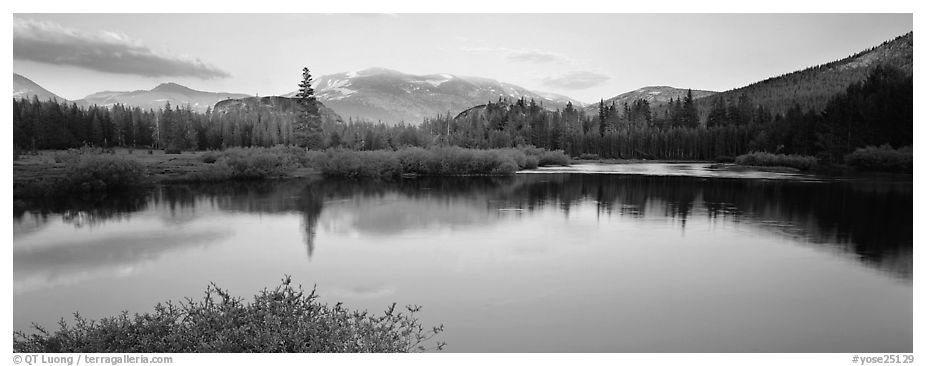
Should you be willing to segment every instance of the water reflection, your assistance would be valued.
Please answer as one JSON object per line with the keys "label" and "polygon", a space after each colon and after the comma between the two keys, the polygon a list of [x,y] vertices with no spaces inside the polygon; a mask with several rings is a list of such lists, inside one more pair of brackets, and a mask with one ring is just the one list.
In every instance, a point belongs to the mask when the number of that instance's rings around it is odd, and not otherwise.
{"label": "water reflection", "polygon": [[427,324],[447,323],[447,339],[455,351],[812,352],[909,352],[912,345],[912,183],[885,181],[804,181],[632,175],[568,174],[534,174],[500,178],[425,178],[386,182],[354,182],[323,179],[164,186],[127,196],[83,197],[64,202],[24,201],[14,221],[14,328],[25,329],[32,320],[49,325],[76,310],[91,317],[146,310],[159,301],[199,295],[203,285],[213,280],[243,297],[271,284],[286,272],[307,286],[317,284],[325,300],[377,311],[390,302],[424,304]]}
{"label": "water reflection", "polygon": [[[780,180],[710,179],[694,177],[573,174],[542,174],[511,177],[435,178],[408,179],[396,182],[359,182],[328,180],[301,180],[165,186],[143,193],[53,201],[27,201],[27,211],[15,219],[14,239],[39,231],[50,215],[59,214],[62,220],[78,228],[125,222],[134,214],[144,211],[155,211],[161,220],[172,225],[183,225],[202,216],[198,210],[268,214],[296,213],[300,215],[307,256],[311,258],[315,250],[316,231],[320,225],[330,231],[354,231],[360,234],[383,236],[415,230],[494,225],[498,220],[529,215],[539,210],[557,210],[567,217],[579,205],[594,205],[599,216],[617,215],[639,219],[666,219],[682,232],[693,216],[707,218],[710,222],[749,226],[818,245],[837,248],[837,252],[901,278],[912,279],[912,185],[908,182],[837,181],[829,182],[804,182]],[[94,246],[110,251],[154,250],[148,245],[110,246],[99,244]],[[15,257],[17,265],[32,265],[30,257]],[[81,253],[70,253],[76,259]]]}

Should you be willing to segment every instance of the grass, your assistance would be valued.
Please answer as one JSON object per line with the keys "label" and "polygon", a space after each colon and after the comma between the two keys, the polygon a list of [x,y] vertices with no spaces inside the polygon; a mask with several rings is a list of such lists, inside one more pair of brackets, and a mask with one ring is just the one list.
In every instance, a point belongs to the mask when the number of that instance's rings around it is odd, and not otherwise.
{"label": "grass", "polygon": [[817,166],[817,159],[814,157],[797,155],[775,154],[763,152],[751,152],[751,153],[740,155],[735,158],[735,163],[739,165],[748,166],[779,167],[786,167],[793,168],[804,171],[811,170]]}
{"label": "grass", "polygon": [[199,300],[187,299],[178,305],[171,302],[156,305],[153,312],[130,316],[124,311],[119,315],[92,321],[75,314],[74,324],[69,325],[62,319],[57,330],[51,333],[39,325],[33,325],[36,333],[14,332],[13,352],[32,353],[138,353],[164,352],[179,353],[202,352],[411,352],[443,349],[445,342],[427,343],[444,330],[442,326],[425,328],[415,316],[421,307],[408,306],[403,310],[397,310],[394,303],[382,313],[373,314],[363,311],[350,310],[338,303],[333,306],[319,303],[314,289],[307,293],[300,287],[294,287],[288,275],[275,289],[264,289],[247,302],[212,284],[206,288],[204,299]]}
{"label": "grass", "polygon": [[883,145],[879,147],[871,146],[860,148],[845,156],[845,161],[848,166],[861,171],[870,171],[900,173],[913,173],[913,151],[911,146],[908,146],[895,149],[889,145]]}

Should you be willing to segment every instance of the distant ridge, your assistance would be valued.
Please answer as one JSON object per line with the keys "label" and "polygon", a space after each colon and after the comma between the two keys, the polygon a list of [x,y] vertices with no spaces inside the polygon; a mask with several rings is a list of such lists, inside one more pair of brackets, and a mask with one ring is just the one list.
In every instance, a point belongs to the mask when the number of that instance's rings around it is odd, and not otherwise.
{"label": "distant ridge", "polygon": [[227,99],[233,99],[250,97],[246,94],[234,93],[198,91],[176,83],[169,82],[161,84],[149,90],[123,91],[105,91],[92,94],[76,102],[88,105],[110,106],[117,104],[140,107],[144,109],[154,109],[163,108],[168,101],[172,106],[184,106],[189,105],[194,111],[205,112],[208,108],[213,106],[216,102]]}
{"label": "distant ridge", "polygon": [[62,102],[67,102],[67,100],[47,90],[31,80],[17,73],[13,73],[13,99],[20,99],[24,98],[29,99],[36,95],[40,101],[55,100]]}
{"label": "distant ridge", "polygon": [[[614,97],[604,100],[605,105],[610,106],[612,103],[620,108],[625,104],[631,104],[635,101],[641,99],[646,100],[653,106],[665,104],[671,100],[680,98],[684,98],[689,89],[678,88],[667,86],[648,86],[632,91],[623,93]],[[694,99],[699,99],[718,93],[714,91],[692,89],[692,95]],[[585,107],[585,112],[590,115],[597,115],[598,111],[598,103],[594,103]]]}
{"label": "distant ridge", "polygon": [[783,114],[796,103],[806,110],[812,109],[819,112],[833,96],[844,91],[851,84],[865,79],[872,69],[880,65],[893,66],[911,75],[913,70],[913,35],[912,31],[879,45],[839,60],[770,78],[742,87],[709,96],[698,101],[698,105],[704,119],[709,108],[716,98],[724,98],[727,103],[738,100],[742,94],[746,94],[753,104],[760,105],[773,114]]}

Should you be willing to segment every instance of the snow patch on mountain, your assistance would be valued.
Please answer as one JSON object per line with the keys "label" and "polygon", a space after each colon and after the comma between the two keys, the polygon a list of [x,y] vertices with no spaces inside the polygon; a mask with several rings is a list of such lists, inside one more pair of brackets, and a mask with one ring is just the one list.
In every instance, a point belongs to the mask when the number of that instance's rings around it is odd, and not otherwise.
{"label": "snow patch on mountain", "polygon": [[[358,91],[350,89],[341,87],[334,87],[336,88],[325,89],[325,94],[326,99],[331,100],[338,100],[346,98],[346,97],[356,93]],[[339,95],[328,95],[328,93],[336,93]]]}

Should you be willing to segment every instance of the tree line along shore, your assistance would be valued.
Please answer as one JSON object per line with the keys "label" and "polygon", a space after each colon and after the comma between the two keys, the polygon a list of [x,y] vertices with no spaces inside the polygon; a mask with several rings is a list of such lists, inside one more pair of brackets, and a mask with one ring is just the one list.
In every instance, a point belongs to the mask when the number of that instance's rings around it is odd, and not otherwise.
{"label": "tree line along shore", "polygon": [[[426,119],[417,125],[380,123],[354,120],[343,121],[315,99],[309,83],[312,77],[306,73],[297,98],[268,97],[250,98],[233,103],[221,102],[203,114],[186,107],[166,105],[157,111],[122,105],[81,107],[52,100],[22,99],[13,100],[13,133],[14,159],[41,150],[81,149],[85,147],[151,149],[169,152],[217,150],[244,147],[298,146],[313,150],[396,151],[414,147],[426,149],[448,146],[484,150],[532,146],[551,151],[561,150],[571,158],[725,161],[751,152],[812,157],[824,165],[852,165],[873,170],[872,163],[903,155],[912,144],[912,77],[897,69],[878,66],[865,78],[831,97],[822,110],[807,110],[796,104],[774,116],[765,105],[754,102],[748,94],[740,94],[736,101],[713,98],[710,103],[697,103],[690,94],[664,105],[653,105],[642,99],[622,105],[599,103],[596,114],[568,104],[561,110],[549,110],[529,99],[509,100],[501,99],[455,114]],[[905,164],[901,161],[887,161],[892,171]],[[855,160],[846,158],[855,153]]]}

